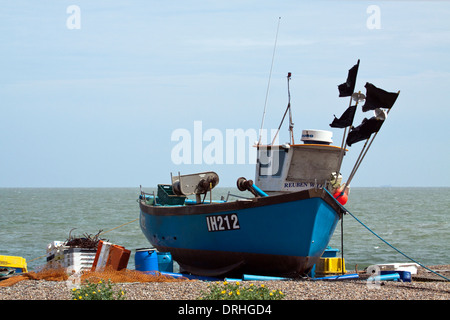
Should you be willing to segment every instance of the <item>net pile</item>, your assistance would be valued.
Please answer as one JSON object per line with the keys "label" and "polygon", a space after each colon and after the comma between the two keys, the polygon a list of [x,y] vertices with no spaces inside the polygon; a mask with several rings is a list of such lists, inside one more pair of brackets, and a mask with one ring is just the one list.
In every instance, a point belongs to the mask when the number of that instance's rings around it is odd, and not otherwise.
{"label": "net pile", "polygon": [[[147,274],[136,270],[124,269],[118,271],[111,268],[106,268],[102,271],[86,271],[81,273],[81,279],[82,283],[88,281],[92,283],[100,281],[110,281],[114,283],[147,282],[177,282],[186,281],[186,278],[176,278],[156,272],[153,274]],[[11,277],[0,282],[0,287],[4,287],[11,286],[23,280],[35,280],[58,281],[70,281],[71,275],[67,273],[66,269],[62,268],[57,269],[44,269],[38,272],[29,272]]]}
{"label": "net pile", "polygon": [[13,285],[21,281],[26,280],[36,280],[59,281],[66,281],[69,277],[69,276],[64,269],[44,269],[39,272],[30,272],[17,275],[1,281],[0,283],[0,287],[4,287]]}
{"label": "net pile", "polygon": [[106,268],[102,271],[91,271],[83,273],[81,276],[82,281],[96,282],[100,280],[109,280],[114,283],[137,282],[177,282],[186,281],[186,278],[176,278],[156,272],[153,274],[147,274],[139,271],[127,269],[123,269],[119,271],[115,270],[111,268]]}

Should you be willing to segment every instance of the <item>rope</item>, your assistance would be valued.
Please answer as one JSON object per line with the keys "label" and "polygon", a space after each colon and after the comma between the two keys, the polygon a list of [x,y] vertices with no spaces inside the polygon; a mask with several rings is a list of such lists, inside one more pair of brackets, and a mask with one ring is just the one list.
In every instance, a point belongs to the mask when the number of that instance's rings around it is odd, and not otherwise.
{"label": "rope", "polygon": [[29,263],[36,260],[46,257],[46,255],[42,255],[44,256],[40,256],[38,257],[27,261],[27,263]]}
{"label": "rope", "polygon": [[133,220],[118,226],[114,228],[107,231],[106,231],[99,233],[99,235],[104,234],[119,228],[126,225],[136,221],[140,219],[138,218],[137,218]]}
{"label": "rope", "polygon": [[346,210],[348,214],[349,214],[358,222],[374,235],[390,247],[408,259],[416,263],[422,267],[435,274],[443,278],[448,281],[450,281],[450,279],[430,269],[419,262],[408,256],[404,253],[399,250],[382,238],[368,227],[351,213],[347,210]]}
{"label": "rope", "polygon": [[[382,238],[377,234],[373,231],[361,221],[357,218],[349,211],[344,207],[336,200],[336,202],[345,212],[349,214],[358,222],[374,235],[390,247],[408,259],[414,262],[432,273],[433,273],[443,278],[448,281],[450,281],[450,279],[436,272],[425,266],[419,262],[408,256]],[[324,188],[323,190],[325,190],[330,196],[334,198],[328,190]]]}

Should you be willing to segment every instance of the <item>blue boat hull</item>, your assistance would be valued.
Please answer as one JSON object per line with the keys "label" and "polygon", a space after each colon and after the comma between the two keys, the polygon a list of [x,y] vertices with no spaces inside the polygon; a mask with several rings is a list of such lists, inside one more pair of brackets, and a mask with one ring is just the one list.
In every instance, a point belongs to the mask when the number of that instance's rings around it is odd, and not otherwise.
{"label": "blue boat hull", "polygon": [[140,225],[143,232],[152,245],[160,251],[170,251],[173,259],[178,262],[183,271],[202,276],[240,275],[244,273],[294,277],[307,274],[320,257],[326,248],[338,222],[344,211],[327,191],[312,189],[293,193],[257,198],[247,201],[177,206],[160,206],[146,205],[144,200],[140,202]]}

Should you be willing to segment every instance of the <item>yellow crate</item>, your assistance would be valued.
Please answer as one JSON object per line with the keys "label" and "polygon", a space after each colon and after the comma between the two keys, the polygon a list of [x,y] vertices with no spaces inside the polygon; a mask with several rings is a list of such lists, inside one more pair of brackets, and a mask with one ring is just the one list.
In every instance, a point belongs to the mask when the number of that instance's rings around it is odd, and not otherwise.
{"label": "yellow crate", "polygon": [[22,272],[27,272],[27,268],[26,259],[22,257],[14,256],[10,256],[0,255],[0,267],[5,267],[12,268],[21,269]]}
{"label": "yellow crate", "polygon": [[315,272],[319,274],[339,274],[344,273],[346,272],[345,267],[345,260],[342,258],[332,257],[334,258],[320,258],[316,266]]}

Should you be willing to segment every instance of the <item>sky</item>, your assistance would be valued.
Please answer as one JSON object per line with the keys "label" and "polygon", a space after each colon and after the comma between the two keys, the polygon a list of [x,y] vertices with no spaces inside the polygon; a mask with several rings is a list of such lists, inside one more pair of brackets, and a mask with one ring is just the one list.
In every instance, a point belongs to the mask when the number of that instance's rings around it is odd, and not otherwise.
{"label": "sky", "polygon": [[[255,178],[255,167],[251,160],[210,163],[201,157],[195,161],[193,148],[190,163],[174,163],[173,150],[181,140],[173,139],[176,132],[189,132],[192,143],[204,151],[212,144],[205,133],[223,135],[222,159],[234,156],[226,147],[226,130],[259,131],[265,107],[264,129],[278,128],[288,101],[286,79],[287,73],[291,72],[290,90],[295,142],[299,142],[302,129],[332,130],[334,145],[340,145],[344,130],[329,127],[334,115],[338,116],[348,107],[349,98],[338,98],[337,85],[345,82],[348,70],[360,59],[356,90],[365,93],[364,83],[369,82],[389,92],[400,91],[400,95],[352,181],[352,187],[415,187],[450,186],[449,104],[450,98],[450,1],[268,1],[126,1],[74,0],[12,1],[0,0],[0,187],[153,187],[170,182],[170,174],[216,171],[220,177],[219,187],[233,187],[238,177]],[[350,172],[364,143],[350,146],[342,168],[344,179]],[[285,121],[280,133],[280,142],[290,141]],[[354,122],[358,125],[363,118],[373,116],[359,109]]]}

